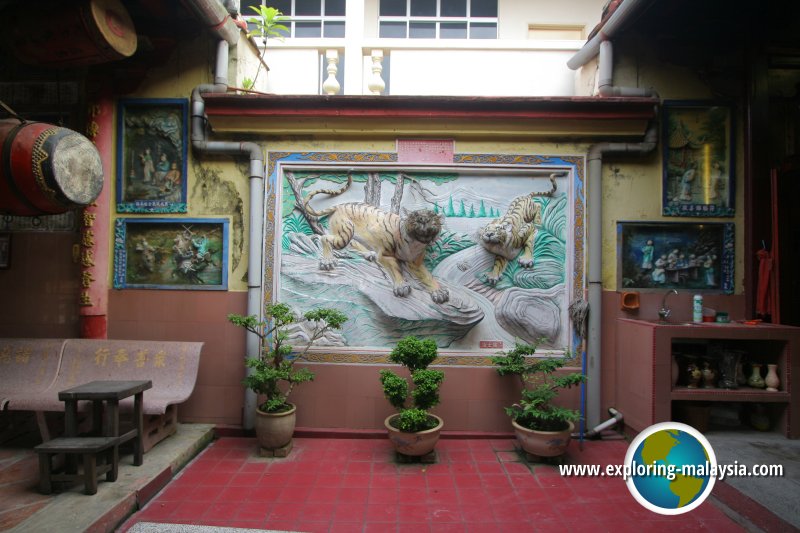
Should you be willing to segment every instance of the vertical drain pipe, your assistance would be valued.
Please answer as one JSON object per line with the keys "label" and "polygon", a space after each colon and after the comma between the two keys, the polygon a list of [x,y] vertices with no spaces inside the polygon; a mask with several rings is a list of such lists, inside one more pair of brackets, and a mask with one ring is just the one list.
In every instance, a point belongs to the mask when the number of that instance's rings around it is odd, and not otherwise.
{"label": "vertical drain pipe", "polygon": [[[587,158],[589,190],[598,192],[590,192],[587,201],[588,215],[589,246],[590,252],[588,273],[589,295],[589,309],[587,351],[588,362],[587,403],[591,407],[587,409],[587,426],[593,427],[601,422],[601,379],[602,264],[602,160],[604,153],[615,154],[634,153],[642,155],[655,149],[658,137],[657,127],[654,120],[648,127],[642,143],[601,143],[593,145],[590,149]],[[601,97],[619,96],[628,97],[658,97],[658,93],[651,88],[628,87],[614,86],[613,81],[613,49],[611,41],[605,40],[599,44],[599,83],[598,92]]]}
{"label": "vertical drain pipe", "polygon": [[[602,159],[605,154],[646,154],[655,149],[658,137],[657,124],[652,120],[641,143],[599,143],[591,146],[587,155],[588,188],[587,209],[589,259],[588,272],[588,331],[586,344],[587,352],[587,410],[586,415],[588,427],[594,427],[601,423],[601,392],[602,388],[601,359],[602,283]],[[648,97],[659,98],[654,89],[633,87],[618,87],[613,85],[613,48],[610,40],[619,28],[623,27],[632,16],[649,4],[653,0],[624,0],[596,35],[583,46],[567,63],[568,68],[576,70],[599,54],[598,65],[599,74],[598,85],[598,96]]]}
{"label": "vertical drain pipe", "polygon": [[[249,174],[250,184],[250,210],[248,250],[248,290],[247,315],[260,316],[263,252],[262,248],[264,183],[265,174],[264,157],[261,146],[252,142],[209,141],[207,137],[205,107],[202,93],[227,93],[227,77],[229,42],[222,38],[217,45],[214,84],[200,84],[192,91],[191,102],[192,109],[191,128],[191,138],[193,149],[199,153],[241,155],[248,155],[250,162]],[[243,419],[243,427],[248,430],[254,427],[257,398],[254,392],[247,389],[245,393]],[[249,331],[246,338],[246,357],[257,357],[260,349],[260,338]]]}
{"label": "vertical drain pipe", "polygon": [[589,305],[587,349],[588,364],[587,397],[587,425],[592,428],[601,422],[601,355],[602,258],[602,164],[604,155],[615,154],[631,154],[644,155],[653,151],[657,145],[658,135],[657,124],[654,119],[649,125],[641,143],[599,143],[591,146],[587,154],[588,182],[587,201],[588,215],[587,219],[589,251],[588,280],[588,301]]}

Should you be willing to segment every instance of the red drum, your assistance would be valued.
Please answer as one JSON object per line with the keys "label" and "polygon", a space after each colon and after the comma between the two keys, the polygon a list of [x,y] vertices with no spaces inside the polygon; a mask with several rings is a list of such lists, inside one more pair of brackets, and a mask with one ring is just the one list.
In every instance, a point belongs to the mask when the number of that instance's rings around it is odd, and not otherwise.
{"label": "red drum", "polygon": [[99,195],[103,186],[103,170],[100,155],[92,142],[81,134],[65,128],[38,122],[21,122],[14,119],[0,120],[0,213],[27,216],[62,213],[90,205]]}
{"label": "red drum", "polygon": [[[58,67],[97,64],[131,57],[137,49],[137,37],[133,23],[128,12],[119,0],[80,0],[58,1],[50,0],[36,3],[34,11],[29,3],[22,3],[18,8],[11,11],[6,22],[3,39],[6,45],[20,61],[31,64]],[[57,12],[58,16],[37,16],[43,13],[52,14]]]}

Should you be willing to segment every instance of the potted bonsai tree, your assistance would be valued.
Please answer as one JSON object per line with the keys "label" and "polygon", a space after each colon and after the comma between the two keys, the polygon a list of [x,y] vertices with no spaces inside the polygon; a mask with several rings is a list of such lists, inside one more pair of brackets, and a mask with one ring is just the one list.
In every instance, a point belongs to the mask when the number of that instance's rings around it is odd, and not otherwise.
{"label": "potted bonsai tree", "polygon": [[257,394],[259,399],[255,422],[256,435],[263,454],[285,456],[290,452],[295,424],[296,406],[288,402],[288,398],[295,386],[301,383],[313,380],[314,374],[306,368],[295,368],[294,363],[305,354],[315,341],[331,330],[339,330],[348,317],[336,309],[318,308],[306,312],[303,316],[308,326],[308,341],[302,352],[294,355],[292,346],[287,343],[289,336],[287,326],[298,322],[299,318],[287,304],[274,303],[266,306],[263,321],[256,317],[233,314],[227,315],[230,322],[255,334],[260,338],[262,348],[259,356],[248,358],[245,365],[251,370],[242,383]]}
{"label": "potted bonsai tree", "polygon": [[390,370],[380,370],[380,379],[385,397],[398,412],[386,418],[384,423],[397,452],[405,456],[426,456],[432,452],[438,440],[444,421],[439,417],[427,411],[439,403],[439,388],[444,378],[444,372],[426,368],[437,358],[437,347],[435,341],[428,339],[422,340],[410,335],[400,340],[389,356],[390,361],[405,366],[410,373],[414,387],[411,391],[407,379]]}
{"label": "potted bonsai tree", "polygon": [[507,414],[511,417],[516,436],[523,450],[531,456],[540,457],[557,457],[565,452],[575,425],[581,414],[576,410],[553,405],[552,401],[557,397],[559,391],[584,382],[586,377],[582,373],[554,374],[573,359],[567,356],[556,358],[533,358],[539,342],[535,344],[516,343],[514,349],[491,358],[499,375],[514,375],[519,379],[522,387],[520,401],[505,409]]}

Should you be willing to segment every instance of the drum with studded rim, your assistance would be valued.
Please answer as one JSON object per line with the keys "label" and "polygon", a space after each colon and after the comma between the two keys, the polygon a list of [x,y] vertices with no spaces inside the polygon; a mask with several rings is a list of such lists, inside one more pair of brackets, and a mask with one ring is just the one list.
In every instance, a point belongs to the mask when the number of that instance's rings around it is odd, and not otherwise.
{"label": "drum with studded rim", "polygon": [[40,122],[24,122],[14,119],[0,120],[0,213],[27,216],[62,213],[90,205],[101,192],[103,184],[103,170],[99,152],[93,143],[83,135],[69,129]]}

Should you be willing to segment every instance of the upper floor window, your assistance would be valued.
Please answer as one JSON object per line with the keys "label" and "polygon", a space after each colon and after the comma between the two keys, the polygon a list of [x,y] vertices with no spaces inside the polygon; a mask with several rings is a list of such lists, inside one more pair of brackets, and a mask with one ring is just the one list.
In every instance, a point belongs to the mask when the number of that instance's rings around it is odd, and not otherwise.
{"label": "upper floor window", "polygon": [[379,37],[384,38],[471,39],[497,39],[497,0],[380,0],[379,19]]}
{"label": "upper floor window", "polygon": [[249,6],[263,4],[267,6],[276,8],[290,19],[282,23],[290,29],[290,34],[285,37],[302,38],[341,38],[345,36],[345,28],[346,0],[242,0],[241,5],[241,12],[246,20],[255,14]]}

